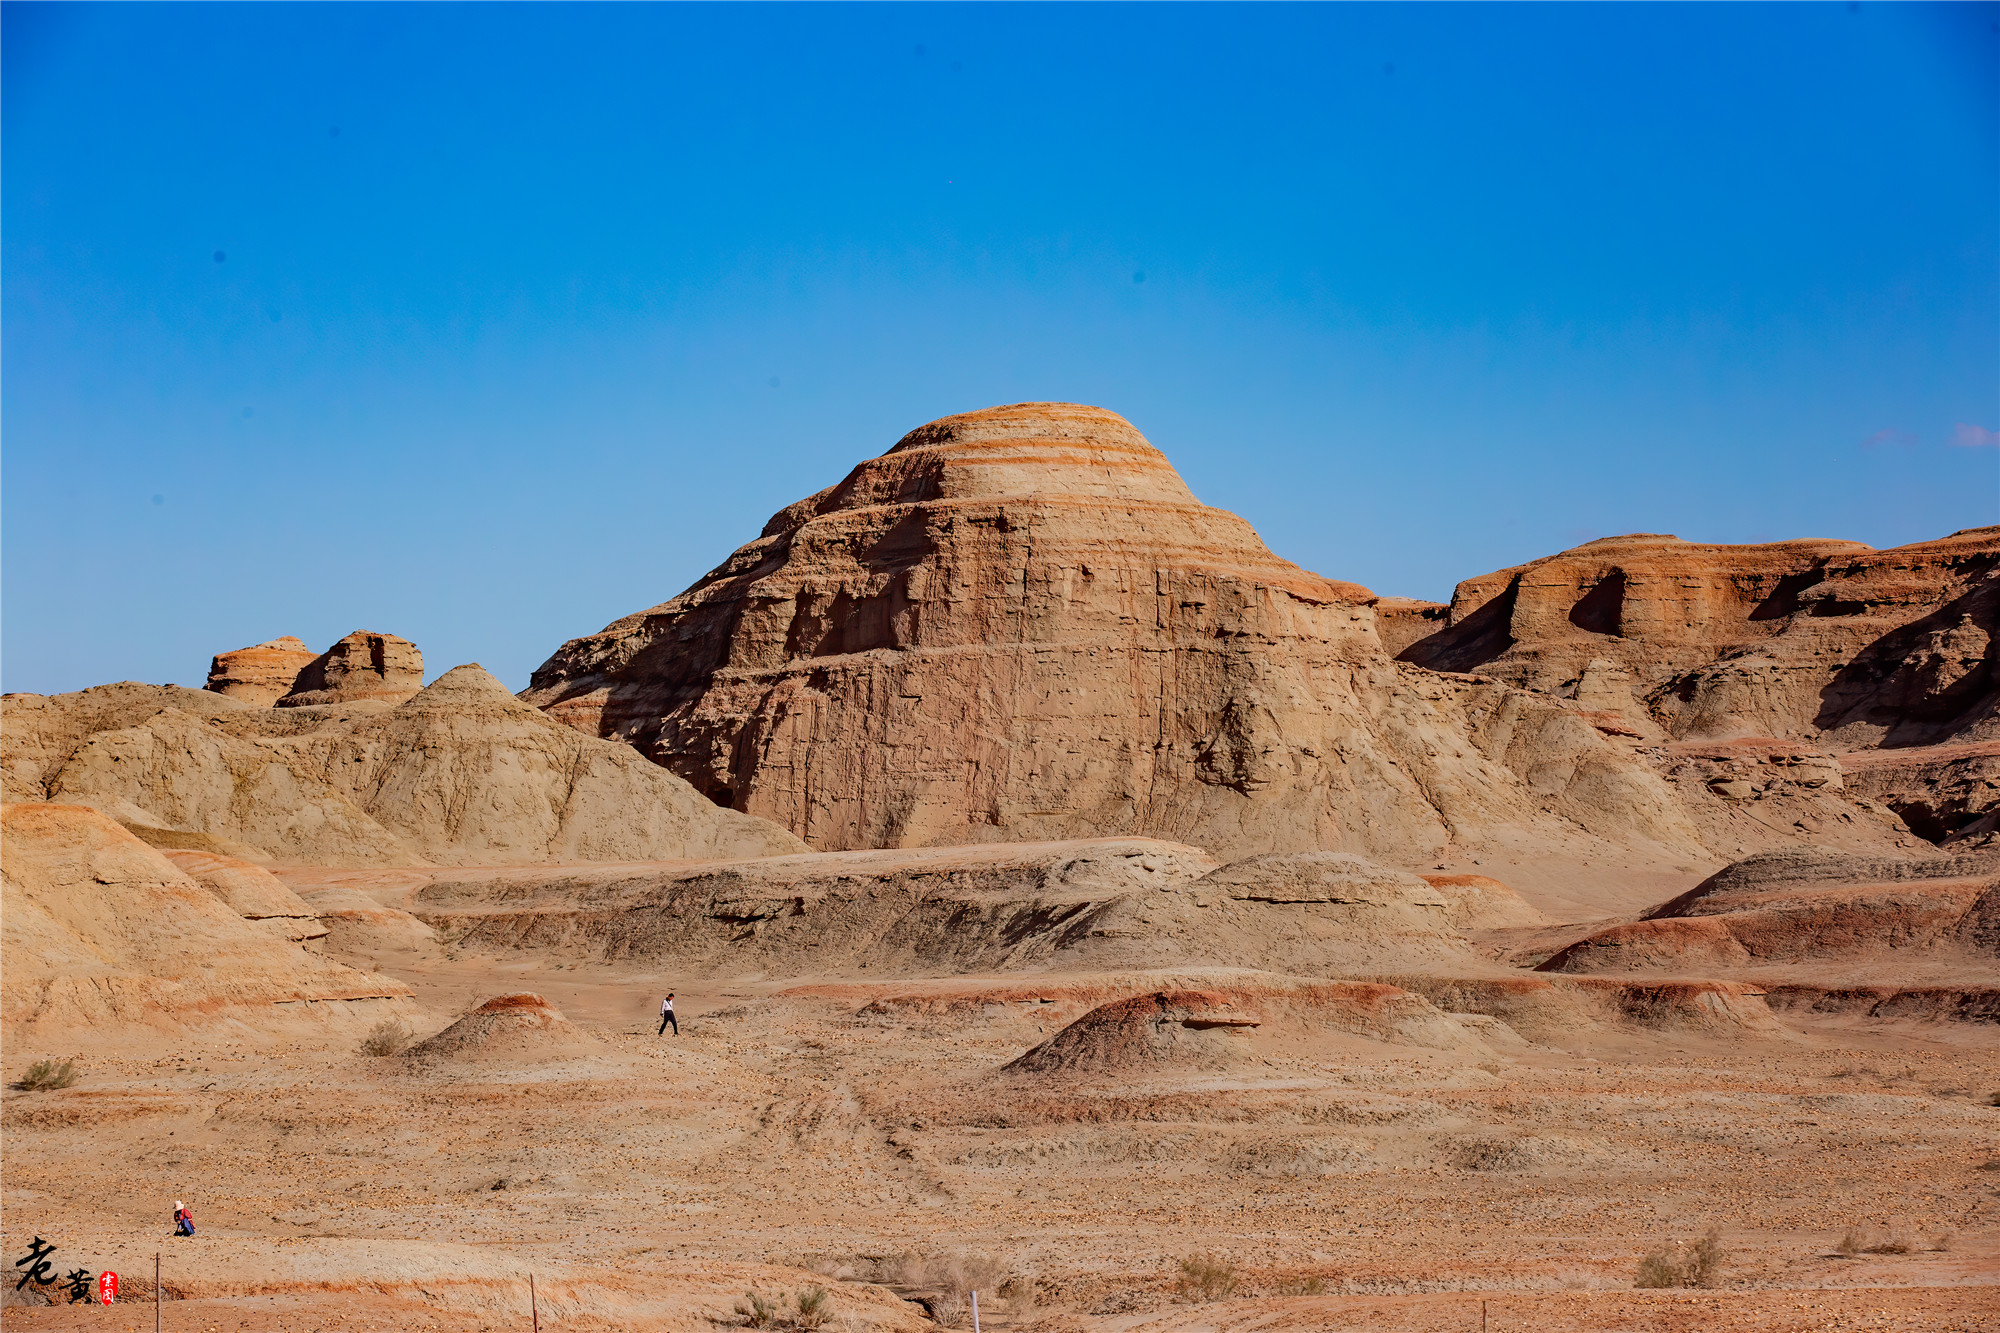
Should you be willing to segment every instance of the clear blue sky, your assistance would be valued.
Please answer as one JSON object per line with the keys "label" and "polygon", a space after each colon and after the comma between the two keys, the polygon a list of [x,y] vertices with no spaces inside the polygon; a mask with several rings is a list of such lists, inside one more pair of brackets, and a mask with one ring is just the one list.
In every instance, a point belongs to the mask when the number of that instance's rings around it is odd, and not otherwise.
{"label": "clear blue sky", "polygon": [[785,506],[939,414],[1026,399],[1081,400],[1123,412],[1174,460],[1202,500],[1244,514],[1280,555],[1386,593],[1444,598],[1458,579],[1625,530],[1735,543],[1817,535],[1893,545],[2000,520],[2000,6],[1856,5],[1257,6],[5,5],[4,12],[4,365],[4,688],[53,692],[121,678],[200,683],[211,653],[292,632],[318,648],[357,626],[414,638],[433,672],[478,659],[514,688],[562,641],[678,592]]}

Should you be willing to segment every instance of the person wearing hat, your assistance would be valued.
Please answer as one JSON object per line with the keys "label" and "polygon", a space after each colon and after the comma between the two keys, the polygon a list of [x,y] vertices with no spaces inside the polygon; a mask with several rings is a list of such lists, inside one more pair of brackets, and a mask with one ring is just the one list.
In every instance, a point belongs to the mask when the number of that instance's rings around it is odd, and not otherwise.
{"label": "person wearing hat", "polygon": [[191,1213],[186,1207],[183,1201],[177,1199],[175,1203],[174,1220],[174,1235],[179,1236],[192,1236],[196,1233]]}

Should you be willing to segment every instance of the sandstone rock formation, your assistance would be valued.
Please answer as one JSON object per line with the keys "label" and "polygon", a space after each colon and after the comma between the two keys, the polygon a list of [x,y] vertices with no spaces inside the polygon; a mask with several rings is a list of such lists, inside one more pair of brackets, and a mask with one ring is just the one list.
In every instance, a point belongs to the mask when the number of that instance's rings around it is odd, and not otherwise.
{"label": "sandstone rock formation", "polygon": [[73,1040],[112,1025],[138,1024],[172,1031],[228,1021],[265,1032],[301,1021],[373,1022],[400,1009],[411,993],[405,985],[310,954],[281,933],[260,926],[95,809],[31,802],[0,807],[0,889],[4,889],[4,978],[0,980],[0,1013],[10,1041],[58,1032]]}
{"label": "sandstone rock formation", "polygon": [[268,869],[240,859],[201,850],[159,849],[164,858],[248,921],[264,923],[266,928],[286,939],[302,943],[324,939],[329,934],[317,911]]}
{"label": "sandstone rock formation", "polygon": [[271,706],[291,690],[301,671],[316,661],[316,656],[298,637],[286,636],[248,647],[216,655],[212,660],[205,689],[258,706]]}
{"label": "sandstone rock formation", "polygon": [[1498,883],[1486,880],[1480,904],[1458,886],[1434,887],[1424,879],[1342,853],[1269,854],[1221,866],[1197,848],[1145,839],[1103,840],[832,853],[707,865],[438,871],[398,902],[449,942],[467,948],[542,951],[599,962],[631,960],[680,972],[755,970],[774,975],[838,973],[911,976],[1089,969],[1248,967],[1340,977],[1409,968],[1466,975],[1495,972],[1451,922],[1456,915],[1486,926],[1494,915],[1537,917]]}
{"label": "sandstone rock formation", "polygon": [[1945,539],[1880,551],[1849,541],[1798,541],[1749,546],[1706,545],[1650,534],[1611,538],[1460,583],[1443,626],[1402,649],[1401,659],[1441,670],[1481,672],[1537,691],[1576,699],[1582,708],[1619,713],[1642,732],[1656,727],[1679,739],[1775,738],[1822,743],[1836,751],[2000,736],[2000,647],[2000,526],[1965,530]]}
{"label": "sandstone rock formation", "polygon": [[517,701],[478,667],[463,667],[397,708],[356,704],[265,711],[207,692],[127,684],[60,696],[8,696],[4,703],[9,796],[95,805],[163,846],[240,855],[243,849],[278,861],[373,866],[490,861],[639,860],[761,855],[802,849],[798,840],[763,821],[712,806],[684,783],[617,744],[584,738]]}
{"label": "sandstone rock formation", "polygon": [[1541,970],[1571,972],[1651,972],[1675,975],[1727,975],[1779,964],[1836,964],[1849,974],[1855,964],[1886,964],[1898,979],[1908,979],[1919,961],[1972,966],[1989,977],[2000,952],[2000,854],[1989,852],[1907,858],[1843,854],[1812,846],[1765,852],[1725,868],[1691,891],[1653,909],[1637,922],[1610,927],[1569,945],[1541,964]]}
{"label": "sandstone rock formation", "polygon": [[1199,505],[1164,457],[1115,413],[1067,404],[1025,404],[945,418],[918,429],[836,485],[778,513],[759,537],[682,595],[566,645],[537,672],[524,698],[590,735],[624,739],[722,804],[772,819],[826,850],[1133,834],[1196,843],[1227,857],[1274,850],[1349,850],[1409,863],[1514,833],[1641,846],[1664,863],[1702,857],[1694,831],[1657,778],[1570,710],[1498,683],[1394,665],[1377,636],[1372,593],[1306,572],[1273,556],[1239,517]]}
{"label": "sandstone rock formation", "polygon": [[396,636],[357,629],[301,669],[290,689],[275,703],[279,708],[372,701],[397,705],[423,689],[424,671],[422,655],[414,644]]}
{"label": "sandstone rock formation", "polygon": [[427,860],[448,864],[518,861],[588,861],[759,856],[803,850],[802,843],[766,821],[716,807],[678,780],[624,747],[583,737],[519,701],[481,667],[456,667],[403,705],[337,732],[313,734],[296,744],[303,760],[320,779],[342,793]]}

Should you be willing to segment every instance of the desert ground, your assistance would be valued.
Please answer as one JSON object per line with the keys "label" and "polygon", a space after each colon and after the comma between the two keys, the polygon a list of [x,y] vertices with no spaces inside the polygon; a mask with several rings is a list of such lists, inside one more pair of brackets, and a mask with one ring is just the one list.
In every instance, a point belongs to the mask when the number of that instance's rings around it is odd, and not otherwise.
{"label": "desert ground", "polygon": [[[216,655],[206,690],[129,682],[5,701],[0,1147],[7,1329],[340,1330],[972,1328],[1054,1333],[1190,1330],[1986,1330],[2000,1319],[2000,528],[1882,552],[1840,540],[1716,548],[1640,533],[1464,581],[1450,605],[1389,599],[1285,564],[1237,517],[1201,506],[1136,430],[1102,409],[1034,403],[935,421],[795,506],[683,595],[562,646],[518,697],[471,663],[431,679],[408,640],[361,630],[319,653],[290,637]],[[118,1273],[118,1305],[66,1304],[66,1274]],[[188,1201],[196,1234],[172,1235],[174,1201]]]}

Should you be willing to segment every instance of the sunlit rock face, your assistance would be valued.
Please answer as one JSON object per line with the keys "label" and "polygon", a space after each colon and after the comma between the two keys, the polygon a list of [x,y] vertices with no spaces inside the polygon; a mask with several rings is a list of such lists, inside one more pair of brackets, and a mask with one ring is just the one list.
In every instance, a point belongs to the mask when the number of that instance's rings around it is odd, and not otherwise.
{"label": "sunlit rock face", "polygon": [[682,595],[567,644],[536,672],[524,698],[581,730],[630,742],[720,803],[779,822],[822,850],[1138,834],[1194,843],[1227,855],[1276,850],[1352,850],[1408,861],[1491,830],[1543,820],[1681,847],[1694,837],[1657,780],[1561,707],[1489,681],[1437,675],[1392,662],[1377,634],[1373,593],[1305,571],[1273,555],[1242,518],[1198,503],[1166,458],[1119,415],[1095,407],[1038,402],[950,416],[919,428],[833,486],[779,512],[761,534]]}

